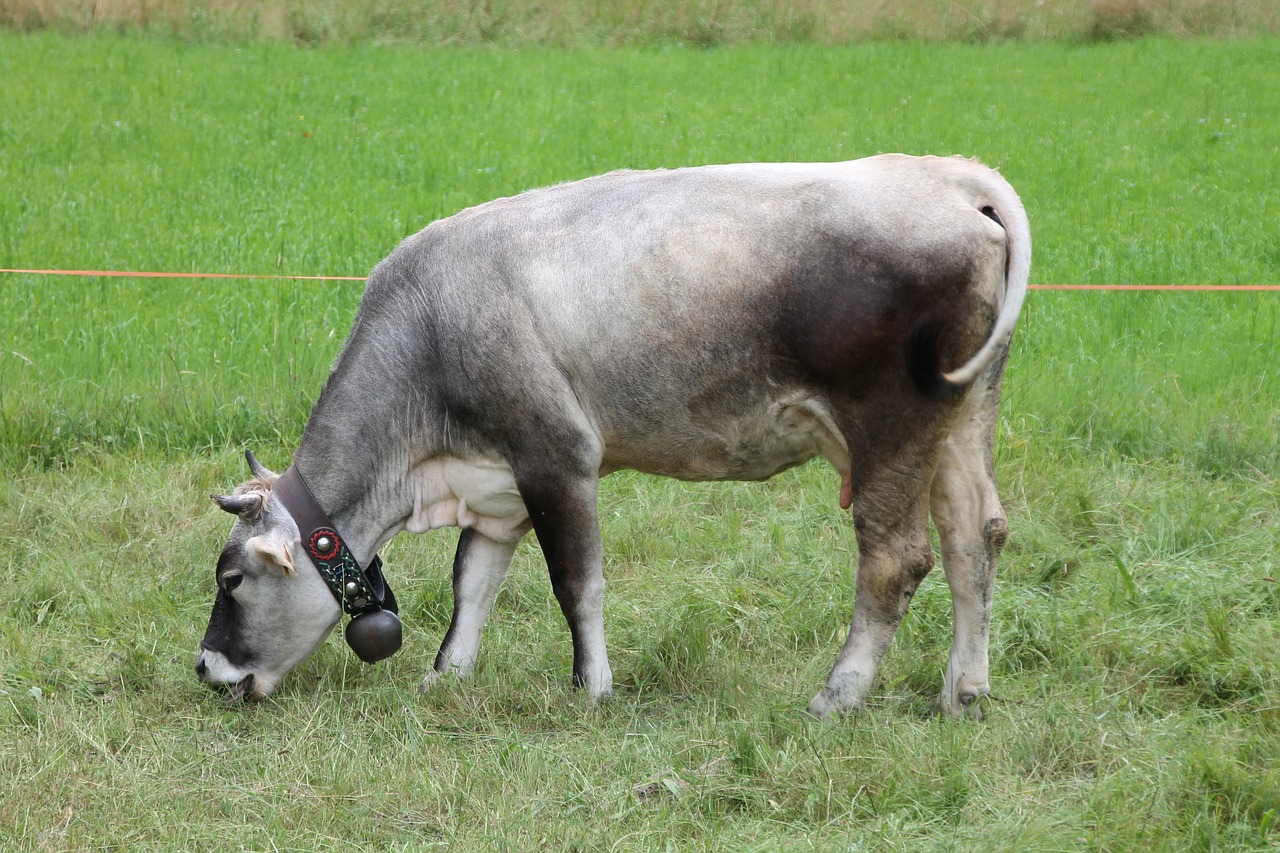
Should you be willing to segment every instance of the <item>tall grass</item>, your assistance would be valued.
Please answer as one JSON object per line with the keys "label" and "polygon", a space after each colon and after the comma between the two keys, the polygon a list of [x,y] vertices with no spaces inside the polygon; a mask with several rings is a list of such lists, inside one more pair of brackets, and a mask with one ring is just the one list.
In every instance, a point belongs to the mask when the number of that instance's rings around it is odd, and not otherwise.
{"label": "tall grass", "polygon": [[752,43],[805,43],[846,44],[877,40],[965,41],[1050,40],[1101,41],[1157,34],[1184,36],[1252,36],[1280,33],[1280,9],[1266,0],[1090,0],[1074,3],[1033,0],[904,0],[894,3],[859,0],[689,0],[678,3],[656,3],[645,0],[549,0],[500,0],[496,2],[393,0],[57,0],[0,0],[0,26],[22,30],[55,29],[64,32],[147,32],[178,36],[190,40],[287,40],[305,43],[388,41],[428,44],[476,44],[578,46],[644,45],[659,42],[713,45]]}
{"label": "tall grass", "polygon": [[[168,848],[589,849],[1273,849],[1280,836],[1280,634],[1277,326],[1280,298],[1271,294],[1033,293],[1014,344],[998,441],[998,471],[1013,530],[997,592],[992,657],[996,697],[982,726],[928,718],[950,640],[950,599],[939,572],[926,579],[886,661],[867,717],[820,725],[799,713],[828,666],[852,613],[855,540],[831,471],[813,464],[763,484],[688,485],[619,473],[602,485],[608,625],[618,696],[592,712],[568,686],[569,640],[535,546],[522,547],[494,614],[475,679],[415,693],[448,621],[452,535],[398,538],[383,552],[408,626],[405,652],[382,665],[363,668],[334,640],[295,672],[269,702],[228,712],[190,673],[227,521],[206,498],[243,478],[242,445],[282,468],[358,303],[359,285],[269,281],[191,282],[0,277],[0,848],[22,849]],[[594,49],[573,50],[199,44],[102,36],[69,40],[48,33],[0,37],[0,266],[362,274],[408,232],[475,201],[610,169],[743,160],[851,158],[884,150],[974,154],[1001,168],[1027,201],[1036,240],[1037,281],[1280,283],[1277,242],[1280,47],[1274,39],[1223,43],[1150,39],[1108,44]]]}

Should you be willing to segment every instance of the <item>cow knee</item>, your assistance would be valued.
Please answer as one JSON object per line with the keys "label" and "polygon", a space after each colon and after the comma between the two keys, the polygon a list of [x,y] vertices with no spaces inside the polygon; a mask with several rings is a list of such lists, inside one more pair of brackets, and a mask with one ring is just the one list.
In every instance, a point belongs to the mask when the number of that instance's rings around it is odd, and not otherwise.
{"label": "cow knee", "polygon": [[934,560],[931,548],[925,548],[908,556],[903,565],[901,576],[901,589],[899,597],[901,611],[904,613],[920,584],[933,568]]}
{"label": "cow knee", "polygon": [[859,586],[869,594],[869,598],[882,610],[900,618],[905,613],[919,585],[931,570],[934,562],[932,551],[927,545],[923,547],[913,547],[902,550],[888,558],[884,555],[864,554],[859,569]]}
{"label": "cow knee", "polygon": [[912,590],[930,573],[934,564],[934,555],[930,546],[925,545],[910,552],[904,561],[903,570],[904,579]]}

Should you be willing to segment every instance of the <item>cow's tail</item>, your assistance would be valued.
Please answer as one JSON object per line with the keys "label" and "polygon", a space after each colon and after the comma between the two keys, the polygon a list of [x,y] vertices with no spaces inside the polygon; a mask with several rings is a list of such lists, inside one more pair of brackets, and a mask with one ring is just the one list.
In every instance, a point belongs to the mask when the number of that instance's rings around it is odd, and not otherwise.
{"label": "cow's tail", "polygon": [[990,179],[982,183],[976,204],[979,211],[1003,227],[1006,235],[1006,261],[1002,292],[997,292],[999,312],[991,332],[984,344],[967,362],[953,370],[941,373],[940,380],[944,386],[956,389],[967,387],[981,375],[1007,348],[1011,339],[1026,295],[1030,273],[1031,253],[1031,238],[1028,220],[1022,204],[1012,187],[998,174],[991,172]]}

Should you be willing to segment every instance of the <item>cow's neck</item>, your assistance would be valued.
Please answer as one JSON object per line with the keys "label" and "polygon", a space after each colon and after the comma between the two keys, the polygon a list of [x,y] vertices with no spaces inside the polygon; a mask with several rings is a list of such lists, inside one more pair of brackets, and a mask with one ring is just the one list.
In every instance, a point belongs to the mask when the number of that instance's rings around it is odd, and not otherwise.
{"label": "cow's neck", "polygon": [[[399,437],[396,423],[387,411],[370,411],[367,405],[359,409],[341,405],[342,391],[331,381],[314,410],[294,457],[294,464],[308,484],[317,500],[362,565],[366,565],[380,546],[402,526],[410,501],[406,494],[406,480],[409,463],[407,443]],[[376,424],[376,428],[362,431],[358,427],[362,424]]]}

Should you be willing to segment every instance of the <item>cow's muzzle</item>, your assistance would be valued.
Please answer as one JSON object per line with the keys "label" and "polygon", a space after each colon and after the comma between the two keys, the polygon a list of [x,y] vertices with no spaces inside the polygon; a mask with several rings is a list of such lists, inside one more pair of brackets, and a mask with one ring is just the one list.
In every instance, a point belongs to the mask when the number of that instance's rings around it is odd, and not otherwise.
{"label": "cow's muzzle", "polygon": [[212,690],[223,694],[226,704],[230,706],[247,699],[255,701],[263,699],[271,690],[261,688],[270,686],[261,682],[251,673],[244,674],[235,681],[227,680],[227,673],[220,679],[215,671],[218,667],[218,659],[213,660],[215,665],[210,667],[208,650],[203,649],[197,659],[194,666],[197,677]]}
{"label": "cow's muzzle", "polygon": [[253,674],[248,674],[235,684],[227,693],[225,700],[228,706],[233,706],[246,699],[256,701],[266,697],[260,693],[255,689],[256,680]]}

